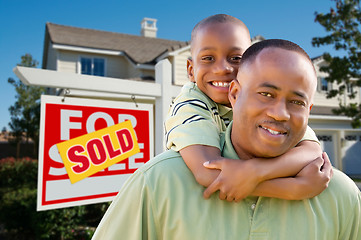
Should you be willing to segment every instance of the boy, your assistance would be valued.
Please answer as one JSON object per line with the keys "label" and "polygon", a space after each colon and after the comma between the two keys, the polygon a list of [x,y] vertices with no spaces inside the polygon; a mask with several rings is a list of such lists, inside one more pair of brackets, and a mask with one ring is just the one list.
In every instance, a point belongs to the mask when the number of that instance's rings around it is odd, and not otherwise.
{"label": "boy", "polygon": [[[223,14],[218,14],[207,18],[198,23],[192,31],[191,42],[191,49],[192,59],[187,60],[187,67],[188,75],[191,81],[184,86],[181,93],[175,100],[165,122],[167,147],[179,152],[199,183],[207,188],[203,195],[207,198],[215,191],[220,190],[219,197],[224,200],[231,201],[238,201],[251,194],[255,195],[288,199],[302,199],[316,196],[326,188],[329,180],[321,170],[317,176],[303,176],[299,180],[283,186],[275,185],[266,180],[283,177],[294,176],[303,168],[317,158],[321,156],[322,152],[314,133],[309,127],[302,141],[295,147],[286,153],[272,161],[265,159],[255,159],[245,162],[221,158],[219,142],[219,133],[225,131],[228,124],[232,119],[232,111],[228,97],[228,88],[231,81],[236,78],[239,65],[243,53],[251,44],[249,31],[243,22],[236,18]],[[275,136],[282,135],[282,131],[270,127],[265,129],[270,134]],[[275,113],[281,118],[287,113]],[[221,168],[221,172],[210,168]],[[274,119],[281,122],[283,119]],[[268,189],[267,194],[263,189]]]}

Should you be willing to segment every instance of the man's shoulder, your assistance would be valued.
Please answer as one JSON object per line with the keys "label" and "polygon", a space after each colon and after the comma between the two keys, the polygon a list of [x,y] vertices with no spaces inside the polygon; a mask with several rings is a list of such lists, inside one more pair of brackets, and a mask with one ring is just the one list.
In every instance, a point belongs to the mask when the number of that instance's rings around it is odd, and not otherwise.
{"label": "man's shoulder", "polygon": [[[179,153],[172,150],[167,150],[150,160],[144,165],[137,170],[134,177],[138,179],[142,179],[144,186],[156,195],[157,195],[157,199],[165,192],[172,192],[174,187],[177,186],[177,183],[183,183],[189,186],[199,186],[195,181],[193,176]],[[161,187],[162,191],[156,191],[156,189]]]}
{"label": "man's shoulder", "polygon": [[356,195],[360,195],[360,191],[354,181],[344,173],[338,169],[334,168],[333,171],[333,176],[329,184],[328,190],[329,189],[333,193],[338,196],[345,197],[349,196],[351,197]]}
{"label": "man's shoulder", "polygon": [[178,171],[176,169],[187,168],[181,156],[178,152],[172,150],[168,150],[150,159],[148,162],[138,169],[138,171],[148,175],[151,172],[164,172],[172,170]]}

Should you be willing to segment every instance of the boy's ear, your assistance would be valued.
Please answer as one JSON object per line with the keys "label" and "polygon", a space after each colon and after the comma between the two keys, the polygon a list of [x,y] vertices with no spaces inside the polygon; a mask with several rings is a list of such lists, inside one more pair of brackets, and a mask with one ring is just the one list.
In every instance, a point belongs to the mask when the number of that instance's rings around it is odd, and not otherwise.
{"label": "boy's ear", "polygon": [[191,82],[195,82],[194,75],[194,73],[193,62],[191,58],[188,58],[187,61],[187,73],[189,78]]}
{"label": "boy's ear", "polygon": [[241,92],[241,86],[238,81],[239,80],[234,80],[230,83],[228,97],[233,109],[238,97]]}

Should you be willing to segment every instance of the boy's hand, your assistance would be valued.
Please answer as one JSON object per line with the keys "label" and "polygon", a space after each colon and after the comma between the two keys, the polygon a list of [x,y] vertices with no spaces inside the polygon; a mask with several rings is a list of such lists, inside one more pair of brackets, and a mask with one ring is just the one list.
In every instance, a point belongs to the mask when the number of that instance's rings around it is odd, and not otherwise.
{"label": "boy's hand", "polygon": [[220,200],[234,201],[238,202],[252,193],[256,186],[259,184],[260,180],[258,179],[257,168],[255,168],[251,161],[245,161],[233,159],[228,159],[224,158],[220,160],[215,160],[211,162],[206,162],[203,164],[206,168],[213,169],[217,169],[222,170],[218,176],[208,187],[204,192],[204,198],[209,198],[211,194],[212,194],[218,190],[220,191],[219,196]]}
{"label": "boy's hand", "polygon": [[322,153],[323,160],[322,158],[318,158],[313,161],[307,165],[295,176],[295,180],[300,183],[297,193],[297,199],[302,199],[311,198],[319,194],[328,187],[328,184],[333,174],[332,166],[326,152]]}

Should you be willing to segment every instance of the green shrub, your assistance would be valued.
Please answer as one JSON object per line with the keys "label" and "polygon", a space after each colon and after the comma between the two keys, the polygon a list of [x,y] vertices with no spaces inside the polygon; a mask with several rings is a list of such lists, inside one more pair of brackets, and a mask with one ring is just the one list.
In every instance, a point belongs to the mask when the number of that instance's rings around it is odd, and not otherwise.
{"label": "green shrub", "polygon": [[27,158],[16,160],[13,158],[5,158],[0,161],[0,239],[86,239],[90,239],[101,218],[109,205],[108,203],[90,205],[36,212],[37,186],[37,161]]}

